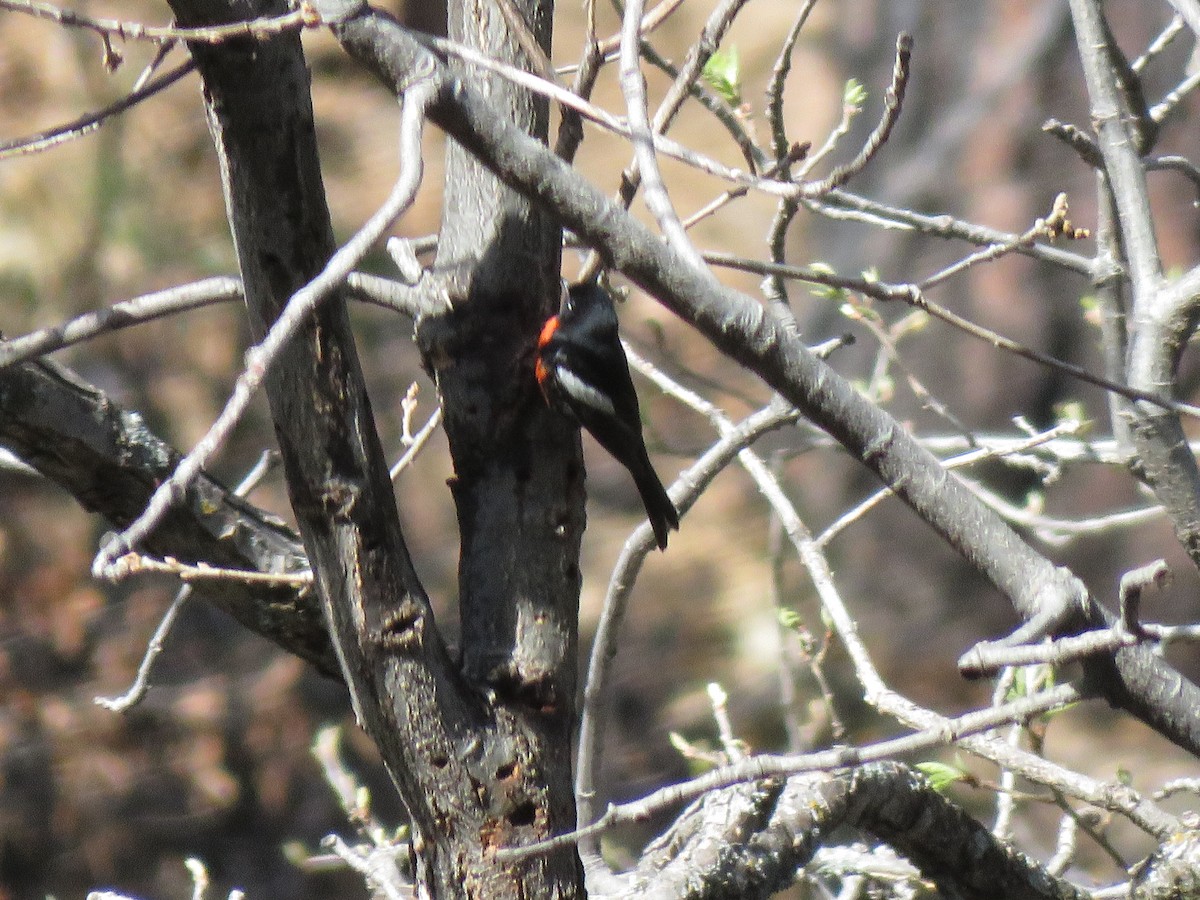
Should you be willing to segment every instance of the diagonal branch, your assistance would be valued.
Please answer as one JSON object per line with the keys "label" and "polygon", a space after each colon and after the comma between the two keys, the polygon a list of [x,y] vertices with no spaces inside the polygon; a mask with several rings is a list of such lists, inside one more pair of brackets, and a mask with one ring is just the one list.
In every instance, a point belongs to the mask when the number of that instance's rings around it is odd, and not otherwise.
{"label": "diagonal branch", "polygon": [[[874,472],[1011,601],[1023,617],[1069,629],[1104,618],[1077,577],[1038,554],[952,475],[889,415],[860,396],[848,382],[812,354],[750,298],[717,283],[708,271],[696,269],[539,144],[496,117],[486,101],[463,82],[450,81],[430,108],[430,117],[513,187],[555,212],[563,224],[604,254],[610,264],[694,326],[720,350],[761,377]],[[1110,701],[1130,710],[1185,747],[1200,749],[1200,722],[1193,716],[1166,716],[1155,707],[1163,703],[1178,711],[1200,705],[1200,691],[1148,652],[1123,651],[1115,668],[1097,664],[1095,676],[1101,679]],[[366,8],[333,28],[346,50],[395,89],[403,82],[398,78],[423,50],[395,23]]]}
{"label": "diagonal branch", "polygon": [[[54,363],[41,360],[0,369],[0,442],[72,495],[86,509],[102,515],[113,527],[126,527],[144,508],[156,484],[165,479],[179,460],[179,453],[152,433],[140,416],[115,404],[109,397]],[[281,573],[307,571],[308,561],[296,534],[237,497],[203,473],[145,545],[151,553],[236,569]],[[327,676],[338,677],[338,666],[317,600],[310,591],[224,582],[195,587],[195,594],[233,616],[237,621],[311,663]]]}

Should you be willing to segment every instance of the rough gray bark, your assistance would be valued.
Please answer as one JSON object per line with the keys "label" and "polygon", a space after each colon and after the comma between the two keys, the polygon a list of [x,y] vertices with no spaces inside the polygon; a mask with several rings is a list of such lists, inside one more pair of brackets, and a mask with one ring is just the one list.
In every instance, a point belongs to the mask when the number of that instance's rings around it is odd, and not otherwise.
{"label": "rough gray bark", "polygon": [[[47,360],[0,368],[0,442],[68,492],[85,508],[101,515],[115,528],[125,528],[141,513],[157,485],[169,475],[180,458],[176,450],[153,434],[139,415],[123,408],[64,368]],[[304,572],[309,566],[302,546],[292,530],[233,495],[228,489],[206,476],[197,480],[143,548],[153,554],[230,569],[269,573]],[[217,581],[194,585],[196,594],[234,617],[237,621],[311,663],[328,676],[341,676],[320,608],[311,591]]]}
{"label": "rough gray bark", "polygon": [[[906,765],[880,762],[830,774],[816,773],[729,787],[707,793],[681,814],[668,833],[649,846],[633,871],[616,877],[618,883],[603,889],[602,897],[639,897],[648,900],[714,900],[718,898],[768,898],[796,882],[796,871],[810,865],[821,848],[845,844],[848,832],[892,847],[935,884],[940,895],[968,900],[1081,900],[1088,895],[1005,843]],[[1181,877],[1179,865],[1161,879]]]}
{"label": "rough gray bark", "polygon": [[[532,376],[532,347],[540,326],[558,306],[561,230],[555,222],[507,186],[458,144],[448,145],[442,226],[434,278],[445,286],[451,309],[433,308],[419,318],[416,336],[427,366],[438,384],[446,412],[445,425],[455,463],[454,493],[464,545],[459,567],[463,633],[463,666],[468,678],[526,695],[534,705],[573,707],[576,658],[575,622],[580,584],[576,567],[583,522],[582,468],[577,429],[549,412]],[[459,0],[451,4],[450,37],[495,58],[522,67],[530,66],[491,0]],[[470,78],[486,91],[495,111],[544,142],[549,118],[547,101],[514,87],[508,80],[474,71]],[[529,0],[513,4],[545,51],[549,49],[551,3]],[[564,748],[569,745],[569,730],[561,734]]]}

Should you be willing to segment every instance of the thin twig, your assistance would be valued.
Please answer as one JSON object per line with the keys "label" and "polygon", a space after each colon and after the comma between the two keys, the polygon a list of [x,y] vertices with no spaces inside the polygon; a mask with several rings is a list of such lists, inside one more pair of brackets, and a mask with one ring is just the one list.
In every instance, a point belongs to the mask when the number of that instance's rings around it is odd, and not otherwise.
{"label": "thin twig", "polygon": [[1131,70],[1135,73],[1139,73],[1157,56],[1161,53],[1183,32],[1185,24],[1182,14],[1176,13],[1167,25],[1147,47],[1144,52],[1130,63]]}
{"label": "thin twig", "polygon": [[[793,53],[801,31],[815,5],[815,0],[808,0],[803,5],[784,40],[773,67],[766,94],[768,123],[771,131],[775,165],[786,178],[792,179],[791,164],[801,160],[788,137],[783,109],[785,83],[791,69]],[[772,262],[785,262],[787,232],[799,208],[799,201],[792,199],[780,199],[767,234],[767,246]],[[799,330],[789,305],[786,282],[778,276],[768,276],[763,283],[763,293],[777,316]],[[844,102],[842,124],[848,129],[850,120],[859,107]],[[807,157],[808,149],[806,145],[802,156]]]}
{"label": "thin twig", "polygon": [[747,755],[745,745],[736,738],[728,710],[728,694],[718,682],[712,682],[707,685],[707,693],[710,701],[714,722],[717,727],[718,735],[725,757],[730,761],[735,762],[745,759]]}
{"label": "thin twig", "polygon": [[346,843],[340,836],[334,834],[326,837],[322,843],[367,881],[368,885],[381,893],[386,900],[411,900],[415,895],[411,887],[402,883],[396,867],[395,855],[398,851],[393,849],[385,850],[374,848],[364,853]]}
{"label": "thin twig", "polygon": [[144,67],[132,86],[131,91],[141,90],[158,70],[174,46],[174,43],[162,43],[156,47],[153,55]]}
{"label": "thin twig", "polygon": [[1162,559],[1124,574],[1120,585],[1121,615],[1110,627],[1045,641],[1033,645],[979,644],[963,655],[959,663],[960,670],[971,677],[988,676],[1007,666],[1039,664],[1061,666],[1099,653],[1111,653],[1123,647],[1133,646],[1145,641],[1157,642],[1160,650],[1169,642],[1179,640],[1200,641],[1200,625],[1166,626],[1141,622],[1138,617],[1140,595],[1143,588],[1149,585],[1161,586],[1169,578],[1169,571]]}
{"label": "thin twig", "polygon": [[[831,218],[855,219],[884,229],[909,231],[946,239],[956,239],[982,246],[1009,243],[1016,235],[963,220],[947,214],[927,215],[860,196],[844,189],[838,189],[817,200],[805,201],[805,205],[822,215]],[[1095,261],[1084,255],[1044,244],[1017,248],[1019,253],[1059,266],[1094,279],[1100,269]]]}
{"label": "thin twig", "polygon": [[[679,255],[697,269],[704,269],[703,261],[684,230],[668,194],[659,168],[655,151],[655,130],[648,113],[644,78],[639,67],[640,25],[643,6],[642,0],[628,0],[623,21],[620,68],[620,86],[626,102],[626,112],[636,159],[644,187],[643,193],[646,205],[654,217],[665,240]],[[720,7],[738,6],[746,0],[725,0]]]}
{"label": "thin twig", "polygon": [[[657,29],[673,13],[683,4],[684,0],[663,0],[643,16],[639,31],[640,35],[644,37]],[[615,61],[619,54],[622,35],[618,32],[603,40],[597,41],[597,47],[605,62]]]}
{"label": "thin twig", "polygon": [[665,133],[671,126],[687,98],[691,95],[693,87],[702,76],[704,69],[714,50],[718,48],[748,0],[726,0],[716,6],[703,27],[698,40],[692,44],[678,72],[655,113],[651,126],[655,135]]}
{"label": "thin twig", "polygon": [[1099,0],[1068,0],[1091,106],[1091,112],[1107,179],[1120,211],[1119,221],[1123,246],[1135,292],[1135,305],[1140,308],[1161,284],[1162,268],[1145,179],[1136,144],[1124,114],[1119,76],[1112,62],[1113,56],[1121,52],[1116,48]]}
{"label": "thin twig", "polygon": [[[1014,792],[1016,785],[1016,774],[1011,768],[1003,767],[1000,772],[999,789],[996,796],[997,813],[992,829],[992,834],[1000,840],[1012,842],[1012,822],[1016,807]],[[1005,702],[1016,682],[1018,670],[1010,667],[1003,670],[997,679],[992,694],[992,705],[997,706]],[[1013,724],[1007,727],[1007,733],[1003,739],[1012,747],[1019,748],[1022,730],[1022,724]]]}
{"label": "thin twig", "polygon": [[[586,22],[582,56],[579,64],[558,69],[558,74],[568,74],[575,71],[575,79],[571,89],[580,99],[587,100],[590,96],[602,66],[617,58],[616,52],[620,44],[620,33],[598,43],[595,30],[595,0],[586,0],[585,5],[585,16]],[[564,106],[562,119],[555,147],[555,154],[569,164],[573,159],[583,136],[579,114]],[[663,0],[643,18],[639,31],[643,37],[656,29],[684,0]]]}
{"label": "thin twig", "polygon": [[1200,195],[1200,168],[1188,158],[1174,155],[1168,155],[1145,160],[1147,171],[1162,170],[1176,172],[1190,181]]}
{"label": "thin twig", "polygon": [[[747,185],[740,185],[724,192],[684,220],[682,225],[686,229],[690,229],[704,219],[714,214],[734,200],[746,196],[750,189]],[[763,168],[761,174],[765,177],[774,177],[786,173],[788,166],[795,162],[804,159],[811,146],[805,142],[793,145],[783,159],[772,162]],[[793,202],[786,199],[780,201],[786,203]]]}
{"label": "thin twig", "polygon": [[884,402],[879,396],[883,385],[890,384],[892,377],[890,370],[892,366],[899,371],[916,399],[926,408],[930,410],[970,440],[972,436],[970,430],[950,409],[947,405],[923,384],[918,376],[904,360],[897,345],[898,341],[908,334],[922,329],[928,319],[922,311],[912,311],[888,327],[874,310],[851,300],[846,317],[861,324],[869,330],[879,344],[876,365],[867,389],[867,395]]}
{"label": "thin twig", "polygon": [[181,461],[173,474],[156,489],[145,510],[124,532],[106,541],[93,562],[93,574],[103,578],[117,558],[135,547],[148,536],[221,446],[248,406],[274,360],[314,309],[342,283],[361,259],[411,203],[421,180],[423,164],[420,142],[425,110],[434,97],[434,82],[418,78],[409,87],[402,107],[400,135],[402,170],[386,202],[347,243],[333,255],[320,274],[293,296],[261,342],[246,353],[247,366],[238,379],[231,396],[221,414],[195,448]]}
{"label": "thin twig", "polygon": [[[949,470],[974,465],[988,460],[1025,452],[1062,437],[1078,433],[1082,428],[1082,423],[1073,420],[1064,422],[1014,445],[998,448],[983,446],[944,461],[943,465]],[[892,489],[883,487],[841,515],[814,540],[818,548],[824,548],[850,525],[857,521],[886,498],[893,495]]]}
{"label": "thin twig", "polygon": [[1042,541],[1052,546],[1064,546],[1073,539],[1081,536],[1108,533],[1118,529],[1133,528],[1161,520],[1166,512],[1161,505],[1154,504],[1115,511],[1079,519],[1068,519],[1050,516],[1016,505],[971,479],[963,477],[962,481],[986,504],[1011,523],[1029,530]]}
{"label": "thin twig", "polygon": [[[589,823],[593,814],[596,790],[595,773],[603,742],[603,707],[612,663],[616,653],[618,633],[636,577],[647,554],[653,545],[650,523],[643,523],[625,544],[614,568],[596,630],[583,689],[576,770],[576,793],[577,819],[582,824]],[[682,516],[712,481],[742,449],[764,434],[794,420],[798,413],[781,406],[758,411],[736,425],[718,441],[698,460],[677,478],[669,493]],[[633,366],[639,363],[637,355],[627,348]]]}
{"label": "thin twig", "polygon": [[[779,688],[779,711],[787,737],[786,746],[788,752],[799,753],[804,747],[800,714],[800,701],[797,688],[799,666],[793,648],[796,642],[809,643],[812,637],[797,612],[786,603],[784,592],[785,548],[782,521],[773,508],[768,523],[767,550],[770,578],[770,597],[775,611],[778,658],[777,673]],[[771,459],[771,474],[778,480],[783,455],[776,452]],[[807,645],[804,654],[809,655]]]}
{"label": "thin twig", "polygon": [[[746,115],[743,108],[734,108],[724,97],[718,94],[702,77],[691,82],[687,88],[688,96],[696,100],[717,119],[735,142],[750,171],[758,173],[768,158],[756,144],[748,127],[754,123]],[[681,78],[682,70],[659,52],[650,44],[643,40],[640,46],[640,52],[643,59],[671,78],[673,85]]]}
{"label": "thin twig", "polygon": [[1074,124],[1062,122],[1056,118],[1050,118],[1042,126],[1042,131],[1056,138],[1074,151],[1084,163],[1096,169],[1102,168],[1103,162],[1098,146],[1092,137]]}
{"label": "thin twig", "polygon": [[1161,101],[1149,109],[1149,118],[1156,123],[1161,124],[1178,108],[1184,98],[1200,85],[1200,71],[1189,74],[1176,88],[1166,94]]}
{"label": "thin twig", "polygon": [[376,847],[387,847],[394,851],[398,848],[394,835],[375,818],[370,808],[370,794],[343,762],[341,749],[342,729],[338,726],[326,726],[319,729],[310,751],[318,763],[327,782],[337,797],[342,810],[361,835]]}
{"label": "thin twig", "polygon": [[[626,122],[576,95],[570,91],[532,74],[495,60],[475,50],[445,39],[425,34],[413,35],[416,40],[440,52],[463,60],[482,69],[499,74],[521,87],[548,97],[561,105],[578,113],[589,121],[622,137],[632,140],[632,131]],[[663,135],[658,135],[654,141],[655,150],[709,175],[736,184],[742,184],[772,196],[797,196],[804,192],[804,186],[762,177],[723,164]]]}
{"label": "thin twig", "polygon": [[180,612],[192,594],[192,587],[188,583],[180,587],[168,608],[161,618],[147,645],[133,682],[123,694],[113,697],[96,696],[92,699],[95,704],[114,712],[125,712],[144,699],[149,689],[149,680],[155,662],[162,651],[166,640]]}
{"label": "thin twig", "polygon": [[902,32],[896,40],[896,56],[891,83],[885,94],[885,106],[882,118],[855,158],[846,164],[837,168],[821,181],[805,185],[805,196],[810,198],[822,196],[840,187],[869,164],[888,139],[900,115],[910,72],[909,66],[913,42],[911,35]]}
{"label": "thin twig", "polygon": [[1077,228],[1068,218],[1068,202],[1066,193],[1059,193],[1055,198],[1051,211],[1045,218],[1038,218],[1028,230],[1011,241],[992,245],[975,252],[919,282],[918,287],[924,291],[966,271],[973,266],[994,261],[1023,247],[1033,245],[1038,239],[1053,240],[1063,236],[1073,241],[1091,237],[1087,229]]}
{"label": "thin twig", "polygon": [[150,26],[135,22],[89,17],[73,10],[66,10],[40,0],[0,0],[0,8],[23,13],[55,22],[60,25],[90,30],[105,37],[114,36],[126,40],[163,42],[181,40],[195,43],[216,44],[238,37],[263,38],[304,27],[316,27],[323,23],[314,9],[303,3],[296,10],[277,16],[264,17],[221,25],[192,28],[172,26]]}
{"label": "thin twig", "polygon": [[1053,369],[1131,400],[1142,401],[1169,411],[1200,418],[1200,408],[1112,381],[1078,366],[1012,340],[962,317],[928,299],[916,285],[897,285],[861,278],[834,276],[816,269],[746,259],[726,253],[709,251],[703,254],[706,261],[712,264],[765,275],[779,274],[784,277],[856,291],[885,301],[901,300],[962,331],[997,348]]}
{"label": "thin twig", "polygon": [[83,136],[100,127],[106,119],[122,112],[163,90],[194,70],[195,62],[189,59],[177,67],[102,109],[82,116],[67,123],[36,134],[0,142],[0,161],[12,157],[43,151],[70,140]]}
{"label": "thin twig", "polygon": [[1119,586],[1119,596],[1121,613],[1120,620],[1123,626],[1131,633],[1143,636],[1147,634],[1145,627],[1139,620],[1141,593],[1146,587],[1153,586],[1161,588],[1170,581],[1170,571],[1165,561],[1161,559],[1123,574]]}
{"label": "thin twig", "polygon": [[443,408],[439,405],[430,416],[422,427],[412,439],[405,452],[390,469],[390,476],[393,481],[408,467],[420,452],[441,423],[443,415]]}
{"label": "thin twig", "polygon": [[223,568],[201,563],[189,564],[171,557],[159,559],[131,552],[116,559],[107,571],[108,580],[118,582],[139,574],[152,573],[173,575],[186,584],[223,581],[277,587],[304,588],[312,584],[312,572],[279,573]]}
{"label": "thin twig", "polygon": [[1064,815],[1061,820],[1057,834],[1055,849],[1053,856],[1048,860],[1045,867],[1048,872],[1056,877],[1062,877],[1070,866],[1075,856],[1077,849],[1077,837],[1079,829],[1078,817],[1071,815]]}
{"label": "thin twig", "polygon": [[798,12],[782,44],[773,66],[766,93],[766,114],[771,130],[774,156],[778,159],[782,159],[788,151],[790,143],[786,130],[783,111],[785,82],[791,70],[793,52],[801,32],[817,0],[805,0]]}
{"label": "thin twig", "polygon": [[[162,651],[166,639],[180,612],[192,593],[192,585],[183,584],[160,621],[148,644],[133,682],[123,695],[116,697],[95,697],[93,702],[111,711],[124,712],[143,700],[149,689],[149,680],[155,661]],[[237,496],[244,497],[254,490],[278,462],[278,455],[272,451],[266,451],[232,492]]]}
{"label": "thin twig", "polygon": [[217,303],[242,299],[242,286],[239,278],[215,277],[120,302],[103,310],[87,313],[67,322],[8,340],[0,341],[0,369],[88,340],[103,333]]}
{"label": "thin twig", "polygon": [[497,861],[512,862],[539,855],[595,837],[621,823],[643,821],[655,814],[697,798],[716,789],[772,777],[791,776],[809,772],[842,770],[952,744],[967,736],[976,735],[1010,722],[1019,721],[1081,701],[1086,698],[1072,685],[1060,685],[1034,697],[1023,697],[997,707],[990,707],[947,720],[935,727],[863,747],[844,747],[801,755],[760,755],[715,770],[686,782],[660,789],[636,801],[610,806],[604,815],[591,825],[531,845],[497,850]]}

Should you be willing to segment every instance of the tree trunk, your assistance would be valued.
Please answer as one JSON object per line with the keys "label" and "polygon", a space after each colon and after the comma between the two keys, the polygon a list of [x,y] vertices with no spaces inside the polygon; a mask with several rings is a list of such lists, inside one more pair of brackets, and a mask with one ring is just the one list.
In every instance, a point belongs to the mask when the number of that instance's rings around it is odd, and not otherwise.
{"label": "tree trunk", "polygon": [[[378,440],[343,301],[328,297],[268,371],[266,386],[293,506],[359,722],[376,742],[412,818],[417,874],[421,888],[433,897],[526,898],[583,896],[583,875],[571,849],[505,867],[494,862],[491,850],[541,840],[574,824],[569,760],[577,643],[578,555],[582,518],[582,473],[577,432],[549,415],[534,387],[529,353],[540,321],[558,298],[558,231],[459,153],[448,169],[447,211],[436,277],[449,273],[452,310],[419,322],[420,345],[442,393],[456,476],[452,486],[462,532],[462,670],[447,652],[407,552],[383,453]],[[260,340],[294,293],[318,274],[335,249],[317,158],[308,80],[298,36],[289,33],[262,42],[238,40],[191,48],[201,70],[254,337]],[[224,0],[172,0],[179,23],[192,26],[285,12],[282,2],[231,5]],[[475,21],[497,56],[508,40],[491,4],[459,12],[459,25]],[[546,106],[513,96],[508,107],[523,127],[545,140]],[[544,46],[549,44],[550,3],[527,14]]]}

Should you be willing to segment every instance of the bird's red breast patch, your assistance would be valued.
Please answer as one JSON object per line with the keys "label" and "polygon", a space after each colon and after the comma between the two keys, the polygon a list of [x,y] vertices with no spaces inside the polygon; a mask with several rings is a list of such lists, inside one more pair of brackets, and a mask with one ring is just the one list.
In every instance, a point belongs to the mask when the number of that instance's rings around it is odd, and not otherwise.
{"label": "bird's red breast patch", "polygon": [[543,326],[538,339],[537,343],[539,350],[543,348],[548,344],[559,325],[559,317],[556,315],[548,319]]}
{"label": "bird's red breast patch", "polygon": [[[546,394],[546,383],[550,376],[550,372],[545,362],[540,355],[540,351],[548,344],[559,325],[559,316],[554,316],[546,321],[539,335],[537,345],[539,353],[535,363],[535,377],[544,394]],[[547,394],[547,403],[550,398]]]}

